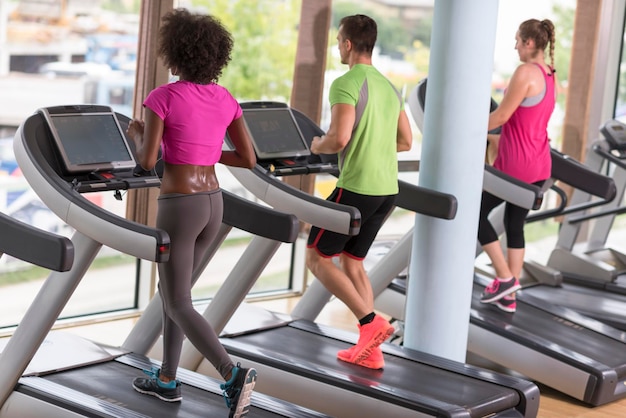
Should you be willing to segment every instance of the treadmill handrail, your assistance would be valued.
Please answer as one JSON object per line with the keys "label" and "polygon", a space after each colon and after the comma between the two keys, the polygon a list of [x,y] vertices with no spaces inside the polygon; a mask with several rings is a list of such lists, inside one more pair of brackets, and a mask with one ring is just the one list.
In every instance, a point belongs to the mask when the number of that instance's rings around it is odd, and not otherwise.
{"label": "treadmill handrail", "polygon": [[71,268],[74,258],[74,247],[72,242],[69,238],[51,233],[22,222],[3,213],[0,213],[0,253],[9,255],[32,264],[48,269],[63,272],[67,271]]}
{"label": "treadmill handrail", "polygon": [[551,149],[552,163],[552,177],[575,188],[604,200],[607,204],[617,196],[617,188],[613,178],[594,171],[587,166],[567,155],[553,149]]}
{"label": "treadmill handrail", "polygon": [[[576,160],[556,150],[551,149],[552,166],[551,179],[563,183],[599,198],[599,200],[582,202],[574,205],[568,205],[566,193],[559,187],[553,184],[550,188],[562,197],[560,203],[557,207],[540,211],[527,216],[526,222],[532,222],[575,213],[579,213],[591,208],[604,205],[612,201],[618,195],[614,180],[610,177],[598,173]],[[568,219],[569,223],[576,223],[618,212],[614,211],[602,211],[579,216]]]}
{"label": "treadmill handrail", "polygon": [[252,170],[233,167],[227,167],[240,182],[245,187],[258,198],[277,210],[292,213],[297,216],[300,220],[319,227],[346,235],[357,235],[360,229],[361,219],[360,211],[354,207],[332,202],[313,196],[282,181],[270,174],[258,164]]}
{"label": "treadmill handrail", "polygon": [[526,223],[529,223],[541,220],[552,218],[559,215],[564,214],[566,211],[568,201],[568,197],[566,192],[555,184],[550,185],[550,190],[551,190],[558,194],[560,198],[557,206],[550,209],[546,209],[527,215],[526,219]]}
{"label": "treadmill handrail", "polygon": [[618,166],[622,169],[626,170],[626,163],[621,159],[611,153],[611,152],[604,148],[606,145],[607,149],[610,146],[606,140],[602,140],[597,142],[592,145],[592,150],[597,154],[601,156],[605,159]]}
{"label": "treadmill handrail", "polygon": [[450,194],[415,185],[402,180],[398,180],[399,192],[396,198],[395,206],[425,215],[442,219],[450,220],[455,218],[458,207],[458,202],[455,196]]}
{"label": "treadmill handrail", "polygon": [[[414,185],[399,179],[398,182],[399,192],[396,198],[396,206],[418,213],[442,219],[453,219],[456,215],[458,203],[456,197],[450,194],[426,188],[422,186]],[[305,114],[296,109],[291,110],[309,146],[314,135],[320,136],[326,134],[323,130]],[[398,161],[398,171],[419,171],[420,161]],[[321,161],[337,165],[337,154],[321,155],[319,157]],[[336,178],[339,174],[339,169],[332,173]],[[263,106],[268,106],[265,102]]]}
{"label": "treadmill handrail", "polygon": [[45,155],[42,146],[48,147],[50,152],[52,145],[45,140],[48,136],[43,118],[40,114],[33,114],[20,125],[14,139],[14,147],[16,159],[30,185],[47,207],[66,223],[87,236],[102,244],[133,256],[151,261],[164,262],[169,258],[169,236],[165,231],[147,226],[118,216],[94,204],[72,188],[71,184],[63,179],[52,166],[53,155]]}
{"label": "treadmill handrail", "polygon": [[537,210],[541,207],[544,193],[541,187],[524,182],[505,173],[485,163],[483,182],[483,190],[506,201],[527,209]]}
{"label": "treadmill handrail", "polygon": [[[562,215],[569,215],[575,213],[581,213],[592,208],[605,205],[614,200],[617,195],[617,188],[613,178],[599,173],[593,170],[571,157],[553,149],[551,150],[552,160],[552,178],[561,182],[569,185],[575,189],[598,198],[598,200],[590,200],[567,206],[561,210],[553,210],[548,213],[540,213],[530,217],[529,221],[534,221]],[[567,218],[567,223],[577,223],[619,212],[614,209],[589,213]],[[594,152],[597,145],[594,145]]]}
{"label": "treadmill handrail", "polygon": [[299,220],[295,215],[283,213],[237,196],[225,190],[222,190],[224,205],[223,223],[247,232],[273,240],[288,243],[296,242],[299,230]]}
{"label": "treadmill handrail", "polygon": [[571,224],[583,222],[592,219],[596,219],[604,216],[617,215],[621,214],[626,213],[626,206],[621,206],[617,207],[611,209],[601,210],[591,213],[589,213],[573,217],[567,220]]}

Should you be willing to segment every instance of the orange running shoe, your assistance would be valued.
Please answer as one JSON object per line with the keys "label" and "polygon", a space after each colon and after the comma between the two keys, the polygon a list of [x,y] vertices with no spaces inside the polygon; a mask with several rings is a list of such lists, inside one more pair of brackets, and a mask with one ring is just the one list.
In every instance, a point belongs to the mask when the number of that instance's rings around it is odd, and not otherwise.
{"label": "orange running shoe", "polygon": [[363,360],[367,358],[372,354],[372,350],[380,345],[394,333],[394,327],[385,319],[379,315],[375,315],[373,321],[359,327],[360,331],[359,339],[353,350],[352,355],[349,360],[351,363],[360,364]]}
{"label": "orange running shoe", "polygon": [[384,368],[384,358],[382,350],[379,346],[374,348],[370,356],[364,359],[359,363],[354,363],[350,360],[352,356],[355,346],[353,346],[345,350],[342,350],[337,353],[337,358],[342,361],[351,363],[359,365],[368,368],[376,370]]}

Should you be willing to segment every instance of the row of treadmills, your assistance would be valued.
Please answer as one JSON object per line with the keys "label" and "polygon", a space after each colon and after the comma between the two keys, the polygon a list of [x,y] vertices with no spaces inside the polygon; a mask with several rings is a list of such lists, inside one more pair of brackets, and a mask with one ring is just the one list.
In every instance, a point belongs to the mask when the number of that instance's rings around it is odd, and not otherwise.
{"label": "row of treadmills", "polygon": [[[615,120],[607,124],[593,154],[603,160],[584,165],[553,151],[554,180],[543,189],[522,184],[486,167],[484,188],[533,210],[528,222],[556,215],[565,216],[553,260],[568,258],[560,268],[527,261],[516,314],[510,315],[478,302],[478,296],[489,279],[489,266],[476,269],[467,350],[517,373],[506,374],[434,356],[394,344],[384,343],[385,370],[372,370],[338,361],[335,353],[355,343],[359,335],[318,324],[314,321],[332,296],[315,279],[290,315],[270,312],[243,303],[246,296],[281,244],[297,242],[300,221],[346,234],[358,234],[361,214],[354,208],[331,203],[306,194],[281,181],[280,175],[337,172],[332,156],[307,156],[308,142],[322,130],[302,113],[276,102],[251,102],[242,104],[258,155],[270,155],[280,141],[280,158],[264,157],[253,170],[230,169],[234,176],[264,204],[254,203],[224,191],[225,215],[218,237],[193,276],[197,279],[234,227],[255,236],[203,313],[216,330],[233,359],[258,369],[259,378],[252,400],[250,417],[408,417],[536,417],[539,409],[539,382],[595,407],[626,397],[626,337],[619,325],[626,311],[620,307],[626,295],[613,290],[622,275],[619,263],[607,261],[607,252],[619,259],[619,253],[594,242],[583,248],[576,244],[580,227],[591,218],[604,221],[621,213],[620,203],[626,182],[618,173],[626,146],[626,130]],[[191,417],[228,415],[214,368],[186,341],[181,357],[182,403],[169,404],[134,392],[129,383],[146,368],[159,364],[157,349],[161,331],[161,304],[157,293],[120,347],[109,347],[51,329],[103,244],[148,262],[166,262],[169,252],[169,238],[165,232],[121,218],[88,201],[83,194],[92,191],[145,188],[158,185],[158,174],[129,170],[107,172],[106,176],[66,171],[61,153],[72,144],[54,139],[49,122],[38,111],[23,122],[15,136],[14,149],[22,172],[42,201],[76,232],[70,239],[37,230],[6,216],[0,216],[0,251],[52,270],[0,356],[0,417]],[[411,250],[412,230],[388,247],[369,271],[378,310],[403,321],[407,263]],[[398,208],[442,219],[454,219],[457,208],[455,196],[399,181]],[[46,109],[50,112],[89,124],[109,109],[94,105],[72,105]],[[559,183],[571,184],[576,190],[569,206],[546,212],[539,209],[544,193],[559,192]],[[412,93],[411,110],[423,108],[423,85]],[[611,176],[599,173],[608,160],[616,167]],[[124,133],[128,118],[117,113],[120,131]],[[101,141],[102,129],[94,129],[89,141]],[[293,156],[285,152],[286,145],[296,137]],[[598,270],[591,287],[582,280]],[[593,263],[600,265],[585,270],[574,263]],[[571,248],[562,236],[570,227]],[[278,131],[256,130],[264,126],[278,127]],[[253,122],[272,119],[272,125]]]}

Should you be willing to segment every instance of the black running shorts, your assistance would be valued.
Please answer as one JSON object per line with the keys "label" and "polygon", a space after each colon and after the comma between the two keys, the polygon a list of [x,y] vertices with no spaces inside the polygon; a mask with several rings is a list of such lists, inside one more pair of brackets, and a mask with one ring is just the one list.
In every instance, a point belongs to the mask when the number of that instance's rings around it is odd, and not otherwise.
{"label": "black running shorts", "polygon": [[349,236],[312,226],[307,243],[307,248],[315,248],[318,253],[326,258],[336,256],[343,252],[355,259],[364,259],[385,220],[393,209],[396,195],[376,196],[371,196],[354,193],[341,188],[336,188],[326,200],[355,207],[361,212],[361,225],[358,235]]}

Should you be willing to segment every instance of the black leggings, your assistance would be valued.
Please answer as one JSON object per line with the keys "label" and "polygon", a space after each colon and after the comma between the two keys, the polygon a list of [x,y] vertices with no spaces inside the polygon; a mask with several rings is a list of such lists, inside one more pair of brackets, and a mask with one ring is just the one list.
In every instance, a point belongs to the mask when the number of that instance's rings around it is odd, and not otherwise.
{"label": "black leggings", "polygon": [[[520,249],[525,248],[524,226],[529,210],[510,203],[506,201],[504,216],[504,226],[507,239],[507,247],[510,248]],[[493,226],[488,219],[489,214],[493,209],[501,204],[504,200],[487,192],[483,191],[482,195],[478,231],[478,239],[482,247],[498,240],[498,236]],[[540,181],[532,184],[541,187],[545,181]]]}
{"label": "black leggings", "polygon": [[180,358],[183,340],[185,335],[193,345],[216,369],[223,378],[232,370],[233,363],[214,330],[205,318],[194,309],[191,296],[192,274],[210,245],[216,236],[222,221],[223,211],[223,203],[221,191],[207,193],[187,194],[169,194],[160,196],[158,200],[158,210],[156,226],[170,234],[170,251],[169,262],[158,264],[159,278],[159,291],[163,304],[163,359],[161,373],[168,377],[175,377]]}

